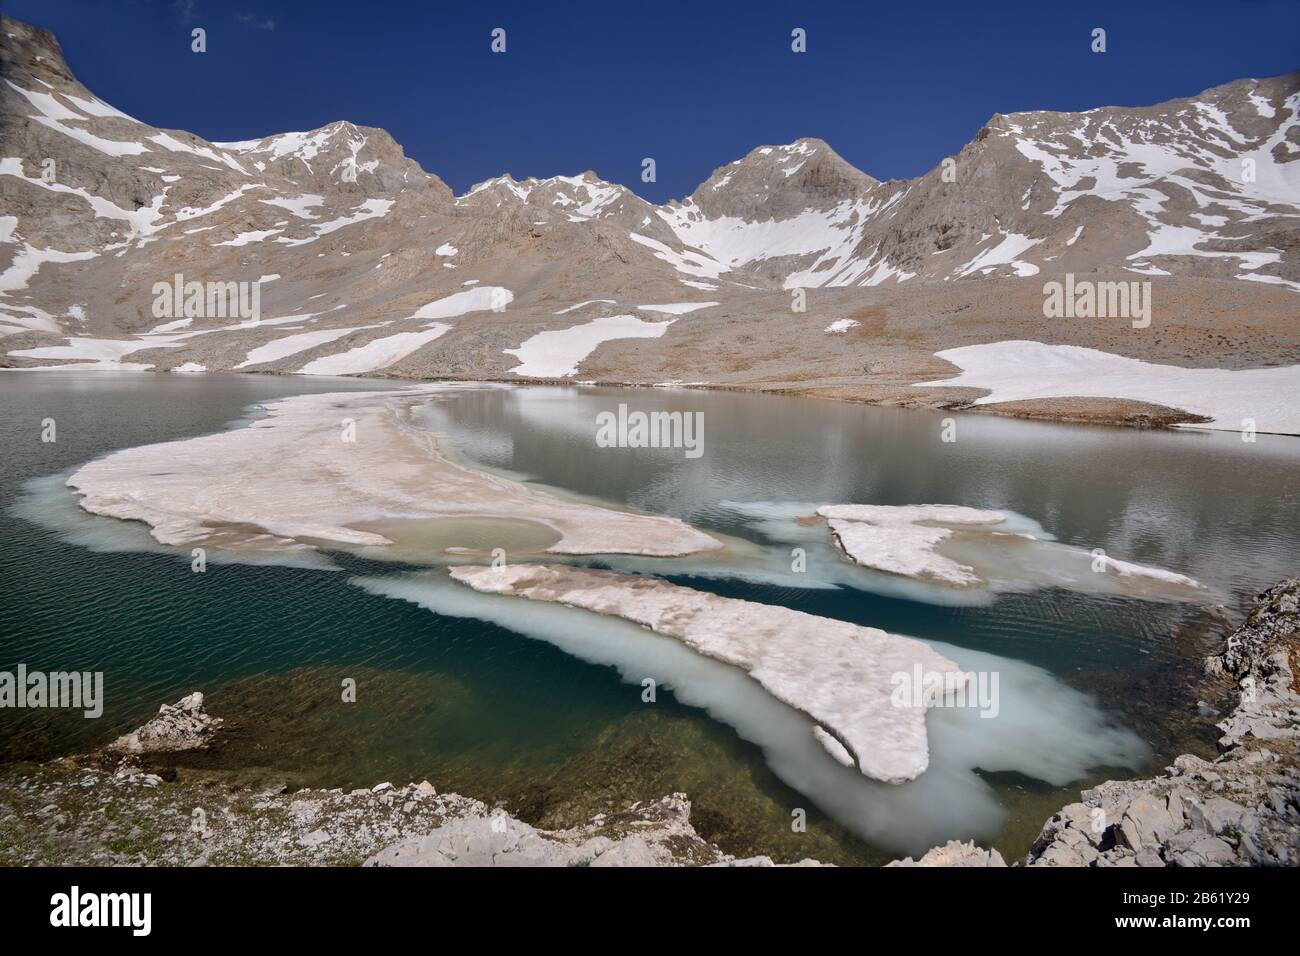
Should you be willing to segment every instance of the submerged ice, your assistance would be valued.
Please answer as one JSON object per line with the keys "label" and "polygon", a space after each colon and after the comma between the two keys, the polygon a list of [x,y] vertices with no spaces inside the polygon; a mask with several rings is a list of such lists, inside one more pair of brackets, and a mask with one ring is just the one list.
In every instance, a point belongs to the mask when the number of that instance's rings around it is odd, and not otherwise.
{"label": "submerged ice", "polygon": [[[956,679],[957,665],[919,641],[851,623],[819,617],[780,606],[726,598],[648,577],[552,565],[512,565],[500,567],[464,566],[451,568],[451,578],[480,591],[568,605],[622,618],[678,640],[696,652],[742,669],[775,697],[819,722],[817,739],[840,762],[880,781],[900,782],[916,778],[928,767],[925,709],[941,697],[945,679]],[[915,670],[939,677],[937,686],[904,698],[894,693],[894,675],[909,675]]]}
{"label": "submerged ice", "polygon": [[479,619],[548,643],[591,663],[614,667],[626,682],[638,686],[649,676],[687,705],[698,707],[762,750],[766,763],[778,777],[839,823],[886,851],[902,853],[920,851],[951,838],[992,839],[1007,817],[993,789],[980,772],[1015,772],[1053,786],[1066,786],[1095,768],[1140,767],[1147,749],[1135,734],[1110,722],[1092,699],[1067,686],[1040,668],[1011,659],[936,642],[925,642],[936,654],[954,661],[963,671],[999,673],[999,712],[991,720],[969,707],[931,707],[926,718],[930,755],[929,769],[913,781],[892,785],[867,778],[819,740],[819,725],[808,715],[777,699],[742,669],[694,651],[680,641],[625,620],[559,604],[529,602],[515,597],[481,593],[453,582],[443,570],[432,570],[388,576],[354,578],[352,582],[371,593],[411,602],[443,616]]}

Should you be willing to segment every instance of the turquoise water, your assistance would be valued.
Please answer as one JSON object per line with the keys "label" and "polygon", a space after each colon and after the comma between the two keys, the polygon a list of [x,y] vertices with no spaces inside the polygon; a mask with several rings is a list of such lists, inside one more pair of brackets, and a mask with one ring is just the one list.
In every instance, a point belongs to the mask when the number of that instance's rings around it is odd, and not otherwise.
{"label": "turquoise water", "polygon": [[[808,802],[769,770],[762,751],[728,726],[662,692],[651,708],[614,672],[487,621],[447,617],[357,588],[352,577],[403,574],[395,565],[332,554],[337,570],[222,564],[194,576],[187,561],[162,552],[95,550],[9,508],[0,517],[0,669],[102,670],[108,702],[99,721],[50,712],[0,711],[0,760],[35,759],[92,746],[138,723],[161,703],[201,688],[231,725],[226,746],[189,762],[303,785],[344,787],[421,778],[503,804],[541,825],[569,825],[605,807],[683,789],[694,799],[697,829],[733,850],[873,863],[889,854],[812,810],[807,834],[790,833],[790,810]],[[1225,434],[1139,432],[961,416],[956,444],[939,442],[940,416],[782,397],[653,390],[533,388],[463,392],[429,407],[422,420],[471,460],[567,490],[682,518],[698,526],[763,542],[761,534],[723,501],[948,503],[1015,510],[1041,523],[1063,542],[1186,573],[1210,585],[1233,611],[1259,589],[1300,568],[1300,441],[1262,436],[1252,445]],[[1143,738],[1147,763],[1212,742],[1215,732],[1185,685],[1213,619],[1202,609],[1052,591],[999,595],[985,606],[945,606],[894,594],[679,577],[679,583],[873,626],[1033,664],[1094,699],[1109,720]],[[374,382],[263,377],[34,373],[0,375],[4,456],[0,484],[6,503],[32,502],[30,481],[61,473],[113,449],[220,430],[256,401],[309,391],[375,388]],[[694,461],[668,449],[598,449],[593,441],[595,413],[618,404],[704,412],[706,454]],[[1050,810],[1111,768],[1096,767],[1079,782],[1055,787],[1016,773],[983,773],[1008,817],[992,837],[1016,853]],[[121,523],[92,519],[104,547],[122,547]],[[336,707],[344,677],[358,683],[357,705]],[[45,418],[57,421],[58,442],[39,441]]]}

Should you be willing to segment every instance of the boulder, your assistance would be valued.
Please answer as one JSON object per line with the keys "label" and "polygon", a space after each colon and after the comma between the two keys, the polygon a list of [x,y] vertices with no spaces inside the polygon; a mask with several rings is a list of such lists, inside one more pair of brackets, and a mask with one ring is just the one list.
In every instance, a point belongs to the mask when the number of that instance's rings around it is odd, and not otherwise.
{"label": "boulder", "polygon": [[968,843],[953,840],[942,846],[931,849],[917,861],[909,857],[891,862],[887,866],[894,867],[1007,867],[1004,859],[996,849],[985,850],[972,842]]}
{"label": "boulder", "polygon": [[195,691],[172,705],[162,705],[157,716],[135,730],[116,739],[104,749],[110,753],[134,754],[184,751],[210,747],[213,735],[223,722],[220,718],[211,717],[204,709],[204,694]]}

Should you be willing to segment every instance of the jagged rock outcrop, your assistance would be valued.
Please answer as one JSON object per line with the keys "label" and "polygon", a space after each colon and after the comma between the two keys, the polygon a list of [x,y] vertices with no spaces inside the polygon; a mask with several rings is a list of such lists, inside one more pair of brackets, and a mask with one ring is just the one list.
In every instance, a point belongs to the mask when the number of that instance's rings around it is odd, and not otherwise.
{"label": "jagged rock outcrop", "polygon": [[927,852],[918,861],[908,857],[888,863],[887,867],[964,867],[1005,868],[1006,864],[1002,856],[996,849],[986,850],[979,847],[974,842],[969,843],[953,840],[943,846],[934,848]]}
{"label": "jagged rock outcrop", "polygon": [[[649,804],[635,804],[622,813],[598,816],[583,826],[561,831],[541,831],[503,812],[466,816],[446,823],[425,834],[412,836],[368,858],[365,866],[462,867],[551,867],[584,866],[604,867],[715,866],[774,866],[767,856],[736,859],[702,840],[689,822],[690,802],[685,794],[676,793]],[[820,865],[814,861],[803,860],[799,866]]]}
{"label": "jagged rock outcrop", "polygon": [[172,705],[162,705],[157,716],[133,731],[118,738],[104,748],[108,753],[143,754],[206,749],[211,743],[213,736],[223,723],[222,719],[209,715],[204,708],[204,695],[200,692],[193,692]]}
{"label": "jagged rock outcrop", "polygon": [[1221,756],[1211,762],[1192,755],[1179,756],[1164,775],[1148,780],[1107,782],[1082,794],[1082,802],[1065,807],[1048,822],[1027,858],[1028,865],[1090,865],[1101,866],[1300,865],[1300,684],[1296,683],[1300,656],[1300,579],[1275,585],[1259,597],[1245,624],[1229,637],[1224,650],[1206,660],[1207,673],[1232,679],[1240,690],[1240,701],[1230,716],[1219,724]]}

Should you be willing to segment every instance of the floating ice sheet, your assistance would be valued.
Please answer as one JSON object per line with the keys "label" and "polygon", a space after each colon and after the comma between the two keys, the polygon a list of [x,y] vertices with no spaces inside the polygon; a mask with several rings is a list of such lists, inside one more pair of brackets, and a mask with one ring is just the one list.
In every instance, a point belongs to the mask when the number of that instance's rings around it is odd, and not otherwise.
{"label": "floating ice sheet", "polygon": [[569,499],[487,472],[459,465],[440,454],[435,436],[410,422],[411,409],[447,387],[424,386],[384,391],[302,395],[265,404],[265,415],[240,428],[206,436],[122,450],[88,463],[67,479],[82,495],[81,507],[93,513],[146,522],[159,543],[181,545],[217,540],[237,548],[241,535],[285,545],[384,546],[392,540],[372,527],[386,522],[449,519],[507,520],[549,528],[558,539],[545,550],[561,554],[625,553],[666,556],[720,548],[720,542],[674,518],[632,513]]}
{"label": "floating ice sheet", "polygon": [[477,592],[451,581],[443,570],[351,579],[368,592],[414,603],[443,616],[478,619],[551,644],[580,659],[616,668],[623,680],[637,687],[650,675],[682,703],[702,709],[760,748],[775,775],[845,827],[891,853],[921,852],[950,838],[989,840],[996,837],[1007,815],[993,790],[975,770],[1016,772],[1054,786],[1066,786],[1094,768],[1140,767],[1148,752],[1138,737],[1107,718],[1093,700],[1033,665],[937,642],[926,642],[935,652],[956,661],[965,672],[999,673],[998,714],[988,719],[971,707],[934,707],[927,714],[930,768],[916,780],[901,784],[880,783],[841,763],[816,738],[817,723],[779,700],[739,668],[698,653],[679,641],[621,619],[575,608]]}
{"label": "floating ice sheet", "polygon": [[[806,554],[806,571],[791,572],[788,551],[746,559],[744,579],[802,587],[848,586],[931,603],[966,605],[988,603],[997,594],[1050,588],[1169,602],[1212,602],[1216,594],[1192,578],[1170,570],[1120,560],[1096,550],[1061,543],[1034,520],[1008,510],[990,510],[951,505],[826,505],[792,502],[722,502],[723,506],[748,517],[750,526],[778,544],[802,546]],[[692,560],[692,573],[709,573]]]}
{"label": "floating ice sheet", "polygon": [[568,605],[624,618],[676,639],[701,654],[741,668],[777,698],[817,720],[821,732],[817,738],[839,762],[857,766],[865,776],[895,783],[917,778],[929,764],[924,715],[933,693],[895,698],[891,677],[917,670],[940,677],[957,674],[957,665],[917,640],[773,605],[726,598],[648,577],[552,565],[511,565],[499,567],[465,566],[451,568],[452,578],[480,591]]}

